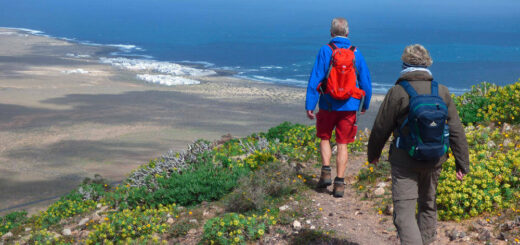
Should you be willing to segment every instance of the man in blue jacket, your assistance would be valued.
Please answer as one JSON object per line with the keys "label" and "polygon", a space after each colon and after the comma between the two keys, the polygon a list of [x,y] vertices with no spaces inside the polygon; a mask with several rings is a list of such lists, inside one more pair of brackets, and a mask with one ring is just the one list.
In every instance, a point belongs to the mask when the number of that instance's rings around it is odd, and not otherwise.
{"label": "man in blue jacket", "polygon": [[[357,75],[358,88],[362,89],[365,93],[364,103],[360,106],[361,100],[352,97],[346,100],[337,100],[333,98],[328,94],[320,94],[317,90],[318,84],[326,78],[333,51],[329,45],[325,45],[321,47],[309,79],[306,97],[306,105],[307,117],[312,120],[315,118],[314,110],[319,100],[319,111],[316,116],[317,120],[316,124],[317,136],[321,139],[320,148],[323,163],[320,179],[318,183],[318,188],[325,188],[332,184],[330,161],[332,153],[330,144],[330,140],[334,127],[336,132],[337,154],[336,162],[337,166],[337,176],[334,181],[333,194],[336,197],[342,197],[344,192],[345,185],[344,178],[346,166],[348,159],[347,144],[353,142],[357,133],[356,118],[356,113],[361,107],[361,113],[363,113],[368,109],[372,92],[371,81],[369,70],[361,53],[356,48],[354,52]],[[338,48],[347,48],[351,47],[351,42],[347,37],[349,33],[348,22],[343,18],[334,18],[332,21],[330,32],[332,38],[331,42]]]}

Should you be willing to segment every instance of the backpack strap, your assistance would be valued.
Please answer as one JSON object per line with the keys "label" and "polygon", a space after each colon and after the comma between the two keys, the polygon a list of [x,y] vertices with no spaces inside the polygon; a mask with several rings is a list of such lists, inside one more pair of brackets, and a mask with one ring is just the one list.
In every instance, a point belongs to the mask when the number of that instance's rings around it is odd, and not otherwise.
{"label": "backpack strap", "polygon": [[431,85],[431,95],[436,96],[438,96],[438,83],[436,81],[432,80]]}
{"label": "backpack strap", "polygon": [[332,40],[331,43],[330,41],[328,45],[332,50],[333,51],[337,49],[337,47]]}
{"label": "backpack strap", "polygon": [[[398,83],[398,84],[402,86],[406,91],[410,97],[414,97],[418,95],[418,94],[415,90],[410,84],[408,81],[404,80],[403,80]],[[432,89],[433,87],[433,82],[432,84]]]}

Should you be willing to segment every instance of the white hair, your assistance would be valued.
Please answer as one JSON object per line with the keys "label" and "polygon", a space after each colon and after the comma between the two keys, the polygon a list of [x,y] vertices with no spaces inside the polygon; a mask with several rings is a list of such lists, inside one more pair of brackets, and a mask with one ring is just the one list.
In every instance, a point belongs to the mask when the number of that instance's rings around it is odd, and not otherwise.
{"label": "white hair", "polygon": [[339,18],[334,18],[332,21],[330,31],[332,36],[344,36],[346,37],[349,33],[349,29],[347,20],[345,18],[337,17]]}

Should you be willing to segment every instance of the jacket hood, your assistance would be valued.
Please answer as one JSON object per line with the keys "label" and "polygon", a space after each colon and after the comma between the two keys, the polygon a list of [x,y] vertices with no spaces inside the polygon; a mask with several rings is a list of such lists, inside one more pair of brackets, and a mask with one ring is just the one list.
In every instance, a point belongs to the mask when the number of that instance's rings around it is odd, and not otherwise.
{"label": "jacket hood", "polygon": [[336,44],[342,44],[346,46],[350,46],[351,44],[350,40],[346,37],[335,37],[330,40]]}
{"label": "jacket hood", "polygon": [[426,71],[422,71],[418,70],[419,71],[414,71],[403,74],[399,77],[396,83],[396,84],[403,80],[412,81],[431,81],[434,79],[433,78],[432,74]]}

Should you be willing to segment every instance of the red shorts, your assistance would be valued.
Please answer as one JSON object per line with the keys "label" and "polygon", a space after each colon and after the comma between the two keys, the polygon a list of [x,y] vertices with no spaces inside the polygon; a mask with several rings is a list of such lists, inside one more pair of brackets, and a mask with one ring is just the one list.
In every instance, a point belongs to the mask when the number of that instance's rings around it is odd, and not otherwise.
{"label": "red shorts", "polygon": [[320,110],[317,114],[317,121],[316,125],[317,133],[317,137],[325,140],[329,140],[332,135],[332,131],[335,127],[336,137],[336,142],[339,144],[345,144],[353,142],[355,138],[357,131],[357,126],[355,125],[356,117],[356,111],[334,111]]}

